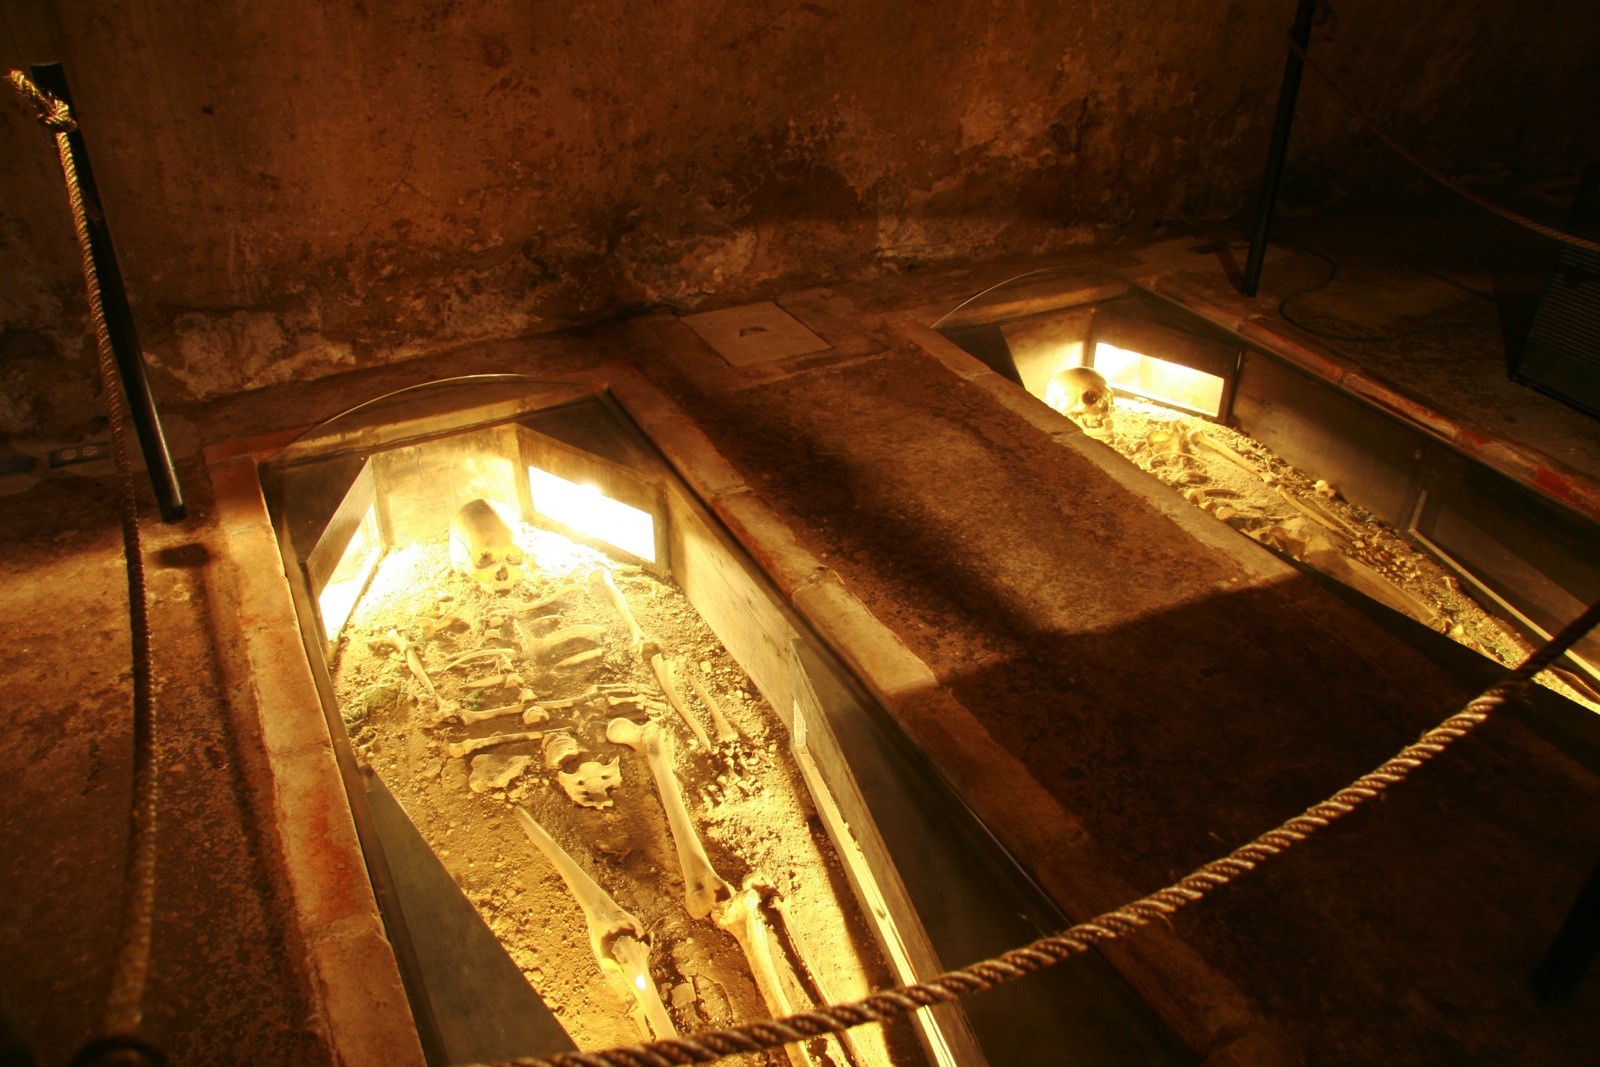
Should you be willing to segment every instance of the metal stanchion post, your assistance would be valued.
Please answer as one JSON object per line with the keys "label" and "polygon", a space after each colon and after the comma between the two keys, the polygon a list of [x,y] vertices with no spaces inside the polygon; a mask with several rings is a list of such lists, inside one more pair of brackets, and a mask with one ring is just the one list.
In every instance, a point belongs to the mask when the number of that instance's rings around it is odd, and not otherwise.
{"label": "metal stanchion post", "polygon": [[[1299,89],[1304,66],[1300,56],[1290,50],[1281,84],[1276,117],[1270,141],[1266,166],[1259,195],[1256,218],[1242,284],[1243,295],[1254,297],[1257,293],[1290,132],[1295,114]],[[1291,32],[1294,41],[1303,49],[1308,46],[1314,16],[1319,0],[1298,0],[1298,6]]]}

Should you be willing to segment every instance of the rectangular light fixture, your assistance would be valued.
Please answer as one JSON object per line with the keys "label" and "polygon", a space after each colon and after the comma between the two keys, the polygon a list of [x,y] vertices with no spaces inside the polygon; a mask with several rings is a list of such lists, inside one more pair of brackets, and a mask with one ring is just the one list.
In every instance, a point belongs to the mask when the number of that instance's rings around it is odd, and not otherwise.
{"label": "rectangular light fixture", "polygon": [[1092,366],[1116,391],[1213,418],[1220,416],[1225,386],[1224,378],[1173,362],[1098,341],[1093,347]]}
{"label": "rectangular light fixture", "polygon": [[596,487],[570,481],[531,465],[528,469],[533,511],[578,533],[605,543],[647,562],[656,563],[656,543],[654,519],[649,513],[606,496]]}

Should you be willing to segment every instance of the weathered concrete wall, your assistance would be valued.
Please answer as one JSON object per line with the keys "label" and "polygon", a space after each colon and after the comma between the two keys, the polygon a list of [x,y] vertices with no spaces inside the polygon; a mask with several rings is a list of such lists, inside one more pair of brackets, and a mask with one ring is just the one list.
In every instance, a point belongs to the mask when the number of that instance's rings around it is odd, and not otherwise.
{"label": "weathered concrete wall", "polygon": [[[1228,0],[954,4],[600,0],[596,2],[188,3],[177,0],[13,0],[0,10],[0,42],[8,65],[52,56],[67,63],[141,329],[165,396],[208,396],[658,304],[691,305],[709,294],[816,280],[873,265],[1030,251],[1148,231],[1152,223],[1223,218],[1249,207],[1259,175],[1293,2]],[[1372,0],[1342,0],[1334,41],[1315,46],[1404,134],[1449,168],[1509,164],[1525,175],[1569,170],[1597,150],[1600,7],[1559,1],[1427,0],[1402,8]],[[0,105],[0,391],[0,434],[38,429],[70,417],[87,372],[76,261],[47,138],[13,100]],[[1309,80],[1289,186],[1315,195],[1405,173]]]}

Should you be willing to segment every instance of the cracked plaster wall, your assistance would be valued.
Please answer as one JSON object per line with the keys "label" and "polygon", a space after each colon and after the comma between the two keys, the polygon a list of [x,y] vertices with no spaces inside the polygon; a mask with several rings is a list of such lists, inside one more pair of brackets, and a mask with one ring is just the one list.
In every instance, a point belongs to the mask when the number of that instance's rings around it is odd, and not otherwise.
{"label": "cracked plaster wall", "polygon": [[[50,56],[66,62],[158,391],[166,398],[204,398],[471,342],[537,332],[652,305],[688,308],[727,289],[745,294],[942,259],[1040,252],[1236,215],[1251,206],[1259,176],[1293,2],[1082,0],[1052,3],[752,2],[242,2],[15,0],[0,12],[0,41],[8,65]],[[1595,152],[1600,68],[1600,6],[1548,0],[1422,0],[1406,7],[1348,0],[1315,46],[1400,134],[1450,169],[1512,168],[1523,177],[1570,171]],[[49,138],[8,98],[0,109],[0,434],[59,431],[93,416],[81,284]],[[1308,78],[1286,190],[1307,200],[1408,175]]]}

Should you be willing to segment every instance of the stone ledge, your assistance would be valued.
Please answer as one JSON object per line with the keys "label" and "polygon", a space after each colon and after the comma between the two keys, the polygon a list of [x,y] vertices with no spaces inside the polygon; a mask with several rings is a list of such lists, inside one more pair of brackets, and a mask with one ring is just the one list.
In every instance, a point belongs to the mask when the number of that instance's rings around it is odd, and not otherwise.
{"label": "stone ledge", "polygon": [[1256,313],[1240,314],[1221,305],[1169,275],[1157,274],[1140,279],[1140,284],[1152,292],[1256,344],[1300,370],[1336,386],[1469,455],[1514,480],[1593,519],[1600,519],[1600,483],[1537,449],[1479,430],[1388,383],[1351,367],[1332,354],[1315,349],[1282,333],[1276,321]]}
{"label": "stone ledge", "polygon": [[[862,604],[831,571],[795,592],[794,606],[970,804],[985,824],[1076,922],[1134,900],[1141,894],[1113,875],[1083,826],[1031,777],[1023,763],[991,737],[980,721],[945,688],[931,670]],[[1108,943],[1100,953],[1189,1049],[1204,1057],[1245,1033],[1283,1054],[1284,1046],[1250,1008],[1248,1000],[1174,933],[1154,926],[1129,939]]]}
{"label": "stone ledge", "polygon": [[251,716],[263,741],[261,765],[252,769],[259,804],[271,805],[258,819],[274,835],[310,994],[335,1063],[354,1065],[421,1065],[424,1060],[392,948],[386,940],[315,684],[305,655],[253,459],[237,452],[209,469],[232,588],[214,609],[218,633],[235,639],[218,643],[234,715]]}

